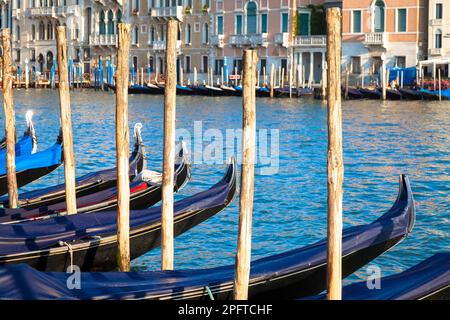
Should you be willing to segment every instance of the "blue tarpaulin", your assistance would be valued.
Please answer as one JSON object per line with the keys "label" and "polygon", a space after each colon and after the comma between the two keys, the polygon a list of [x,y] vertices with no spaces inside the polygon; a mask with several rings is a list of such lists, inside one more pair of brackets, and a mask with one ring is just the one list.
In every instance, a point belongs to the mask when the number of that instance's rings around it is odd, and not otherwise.
{"label": "blue tarpaulin", "polygon": [[[398,84],[402,83],[401,82],[401,77],[403,71],[403,85],[406,86],[413,85],[415,81],[416,77],[416,67],[402,68],[396,67],[393,67],[389,68],[389,83],[390,83],[395,80],[398,80]],[[380,82],[381,84],[381,79]]]}

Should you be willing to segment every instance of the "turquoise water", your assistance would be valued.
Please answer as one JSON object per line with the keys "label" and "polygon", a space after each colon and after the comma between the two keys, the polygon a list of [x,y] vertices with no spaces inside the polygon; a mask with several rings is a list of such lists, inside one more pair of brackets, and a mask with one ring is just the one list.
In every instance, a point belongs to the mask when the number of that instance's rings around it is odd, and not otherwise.
{"label": "turquoise water", "polygon": [[[407,173],[410,177],[417,206],[417,221],[412,234],[400,244],[372,262],[382,268],[383,275],[401,271],[438,251],[450,249],[450,102],[372,101],[348,101],[343,104],[345,177],[344,186],[344,226],[370,223],[391,206],[397,194],[399,173]],[[280,171],[274,175],[255,177],[255,200],[253,220],[253,259],[278,253],[314,242],[326,235],[326,173],[327,123],[326,105],[312,99],[288,100],[257,99],[257,125],[259,129],[279,129]],[[90,91],[72,93],[72,113],[77,169],[77,175],[115,165],[115,142],[114,134],[115,98],[113,94]],[[202,268],[234,263],[238,215],[237,200],[230,207],[216,216],[179,237],[175,240],[175,268]],[[241,99],[235,98],[177,97],[177,127],[193,131],[194,121],[202,120],[203,130],[218,129],[225,135],[225,129],[241,128]],[[34,121],[41,150],[53,144],[59,129],[59,104],[57,91],[45,90],[15,90],[14,95],[18,133],[25,128],[25,110],[34,109]],[[163,128],[163,96],[130,96],[130,126],[139,121],[144,124],[143,135],[149,158],[149,168],[161,171]],[[204,190],[219,180],[224,170],[224,165],[194,164],[192,181],[177,195],[176,199]],[[133,261],[134,270],[154,270],[159,268],[161,251],[155,250]],[[56,172],[25,188],[30,189],[63,182],[63,169],[59,168]],[[364,267],[350,279],[362,278],[366,273]]]}

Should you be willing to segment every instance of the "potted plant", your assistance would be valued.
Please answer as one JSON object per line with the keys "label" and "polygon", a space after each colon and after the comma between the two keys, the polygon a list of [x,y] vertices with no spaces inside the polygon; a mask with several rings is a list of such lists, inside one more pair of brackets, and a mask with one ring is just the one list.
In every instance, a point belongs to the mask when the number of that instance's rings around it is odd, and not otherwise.
{"label": "potted plant", "polygon": [[192,8],[188,5],[185,9],[185,14],[191,14],[192,10]]}
{"label": "potted plant", "polygon": [[209,8],[208,4],[205,4],[202,8],[202,12],[204,13],[208,13],[209,12]]}

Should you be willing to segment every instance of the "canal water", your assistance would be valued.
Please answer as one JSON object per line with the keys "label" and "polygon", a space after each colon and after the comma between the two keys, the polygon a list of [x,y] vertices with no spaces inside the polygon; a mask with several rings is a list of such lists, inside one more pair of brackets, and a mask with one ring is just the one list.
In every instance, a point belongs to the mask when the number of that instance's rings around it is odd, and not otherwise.
{"label": "canal water", "polygon": [[[394,248],[371,263],[380,267],[383,275],[399,272],[441,250],[450,250],[450,102],[376,101],[348,101],[343,104],[344,159],[345,163],[344,200],[344,225],[348,226],[369,223],[378,217],[394,203],[398,188],[398,176],[402,173],[409,174],[417,206],[417,222],[410,236]],[[255,201],[253,219],[253,243],[252,260],[313,243],[326,235],[326,179],[327,111],[323,103],[310,99],[257,99],[257,129],[279,129],[279,171],[272,175],[256,175],[255,180]],[[72,108],[77,170],[77,175],[113,166],[115,162],[114,117],[115,109],[115,97],[111,92],[77,91],[72,93]],[[234,263],[238,215],[238,204],[236,200],[226,210],[177,238],[175,242],[175,268],[204,268]],[[177,127],[194,133],[194,121],[201,121],[203,132],[209,129],[217,129],[225,135],[226,129],[240,129],[242,118],[241,98],[177,97]],[[14,95],[18,132],[22,132],[25,127],[24,113],[29,109],[35,110],[34,121],[41,150],[53,144],[59,129],[59,106],[57,90],[15,90]],[[161,171],[163,130],[163,96],[130,96],[130,127],[136,122],[143,122],[143,137],[147,150],[150,169]],[[208,188],[220,179],[226,167],[222,164],[194,164],[191,182],[176,196],[176,200]],[[155,250],[133,261],[133,270],[158,270],[160,262],[160,250]],[[31,189],[63,182],[63,169],[59,168],[56,172],[25,188]],[[354,280],[366,277],[365,266],[349,279]]]}

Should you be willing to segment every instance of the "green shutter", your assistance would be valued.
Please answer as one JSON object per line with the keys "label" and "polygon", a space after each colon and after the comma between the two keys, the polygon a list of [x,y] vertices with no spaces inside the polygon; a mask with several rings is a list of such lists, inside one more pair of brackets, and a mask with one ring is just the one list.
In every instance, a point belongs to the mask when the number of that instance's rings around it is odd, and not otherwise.
{"label": "green shutter", "polygon": [[355,10],[357,11],[353,11],[353,32],[356,33],[360,33],[361,31],[361,11],[359,10]]}
{"label": "green shutter", "polygon": [[282,28],[281,32],[286,33],[288,32],[288,13],[283,13],[282,16]]}
{"label": "green shutter", "polygon": [[262,14],[261,17],[261,33],[267,33],[268,31],[268,25],[267,14]]}
{"label": "green shutter", "polygon": [[242,34],[242,17],[243,16],[240,15],[236,16],[236,34]]}
{"label": "green shutter", "polygon": [[298,35],[309,35],[309,14],[307,13],[301,13],[299,14],[298,25]]}
{"label": "green shutter", "polygon": [[405,9],[398,9],[398,22],[397,20],[398,26],[398,31],[401,32],[406,32],[406,22],[407,10]]}
{"label": "green shutter", "polygon": [[223,16],[219,16],[217,20],[217,30],[219,35],[222,35],[223,33]]}

